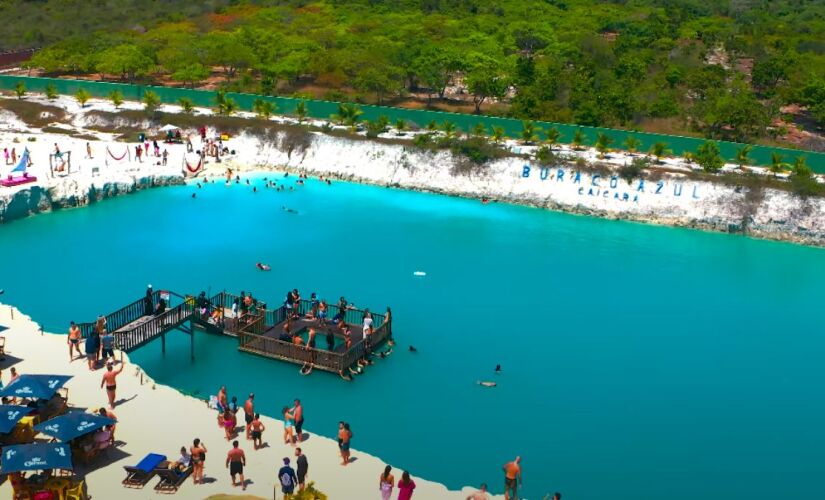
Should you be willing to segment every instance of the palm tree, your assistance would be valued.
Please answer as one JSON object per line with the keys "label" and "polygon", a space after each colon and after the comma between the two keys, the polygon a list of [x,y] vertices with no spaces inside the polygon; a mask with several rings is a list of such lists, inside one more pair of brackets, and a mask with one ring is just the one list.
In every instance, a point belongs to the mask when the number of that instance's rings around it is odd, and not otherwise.
{"label": "palm tree", "polygon": [[522,122],[521,140],[525,144],[530,144],[538,140],[538,136],[537,134],[538,130],[533,122],[528,120]]}
{"label": "palm tree", "polygon": [[785,167],[782,156],[776,152],[771,153],[771,164],[768,169],[774,174],[774,178],[775,176],[783,171]]}
{"label": "palm tree", "polygon": [[628,135],[623,143],[627,151],[631,153],[635,153],[641,145],[641,141],[633,135]]}
{"label": "palm tree", "polygon": [[52,100],[57,98],[58,94],[56,86],[53,84],[48,84],[45,90],[45,94],[47,98],[47,99]]}
{"label": "palm tree", "polygon": [[667,148],[667,144],[661,141],[653,144],[650,150],[650,154],[656,157],[656,161],[659,162],[661,158],[673,152]]}
{"label": "palm tree", "polygon": [[181,108],[184,113],[188,114],[193,112],[194,108],[194,104],[192,100],[185,97],[183,97],[178,100],[178,104]]}
{"label": "palm tree", "polygon": [[793,166],[793,171],[795,176],[806,178],[809,178],[813,176],[813,172],[811,168],[807,165],[806,157],[800,156],[795,159]]}
{"label": "palm tree", "polygon": [[480,137],[486,135],[487,129],[484,123],[480,122],[474,126],[473,131],[473,135]]}
{"label": "palm tree", "polygon": [[18,99],[22,99],[23,97],[26,93],[26,87],[24,82],[22,81],[18,81],[14,89],[16,95]]}
{"label": "palm tree", "polygon": [[122,105],[124,101],[123,94],[118,90],[113,90],[109,95],[110,100],[117,110],[121,104]]}
{"label": "palm tree", "polygon": [[398,119],[395,124],[396,132],[398,136],[403,135],[405,129],[406,129],[407,125],[406,121],[403,119]]}
{"label": "palm tree", "polygon": [[587,139],[586,135],[584,133],[581,129],[577,129],[573,137],[572,142],[574,149],[578,150],[581,149],[581,146],[586,143]]}
{"label": "palm tree", "polygon": [[551,128],[544,132],[545,140],[551,149],[558,143],[561,136],[561,134],[555,126]]}
{"label": "palm tree", "polygon": [[452,122],[445,120],[442,125],[442,130],[445,134],[447,138],[452,138],[456,133],[456,125]]}
{"label": "palm tree", "polygon": [[145,111],[150,115],[155,113],[161,103],[160,97],[154,92],[150,90],[145,92],[142,99],[144,106]]}
{"label": "palm tree", "polygon": [[438,125],[436,121],[434,119],[427,124],[426,129],[431,132],[438,130]]}
{"label": "palm tree", "polygon": [[308,113],[306,102],[305,100],[300,100],[296,105],[295,111],[294,113],[297,118],[299,123],[302,123],[305,119]]}
{"label": "palm tree", "polygon": [[750,163],[749,155],[753,148],[753,145],[746,144],[741,147],[737,148],[736,155],[736,160],[741,170],[745,165]]}
{"label": "palm tree", "polygon": [[306,487],[300,490],[295,494],[290,496],[294,500],[328,500],[327,495],[323,493],[316,489],[313,481],[310,481],[306,486]]}
{"label": "palm tree", "polygon": [[363,112],[358,105],[351,103],[338,103],[338,112],[332,118],[342,124],[349,126],[354,131],[357,127],[358,122],[363,114]]}
{"label": "palm tree", "polygon": [[232,98],[226,97],[223,102],[219,107],[218,112],[223,115],[231,115],[238,110],[238,106],[236,101]]}
{"label": "palm tree", "polygon": [[501,127],[497,126],[492,128],[492,137],[494,142],[496,143],[500,143],[504,138],[504,129]]}
{"label": "palm tree", "polygon": [[258,98],[253,103],[252,109],[261,119],[267,120],[273,115],[277,107],[273,102]]}
{"label": "palm tree", "polygon": [[609,146],[613,143],[613,139],[605,134],[603,133],[599,133],[595,147],[600,154],[600,157],[603,159],[605,155],[609,150]]}
{"label": "palm tree", "polygon": [[82,88],[76,92],[75,97],[76,101],[82,106],[80,107],[85,107],[86,103],[87,103],[91,96],[89,92],[86,89]]}

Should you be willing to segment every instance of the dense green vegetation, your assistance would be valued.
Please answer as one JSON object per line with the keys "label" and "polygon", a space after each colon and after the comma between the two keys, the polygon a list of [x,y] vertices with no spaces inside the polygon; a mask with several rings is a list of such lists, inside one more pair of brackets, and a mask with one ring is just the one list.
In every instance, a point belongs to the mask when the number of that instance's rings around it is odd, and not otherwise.
{"label": "dense green vegetation", "polygon": [[[197,2],[133,0],[0,0],[0,16],[17,21],[6,24],[0,42],[5,47],[46,44],[30,64],[51,74],[95,74],[108,79],[168,82],[195,87],[210,79],[228,90],[275,94],[308,94],[335,100],[407,104],[414,95],[426,104],[531,119],[698,134],[710,138],[742,141],[769,140],[783,131],[771,125],[783,104],[807,105],[809,123],[825,124],[825,2],[814,0],[413,0],[266,0]],[[459,102],[448,91],[451,85],[466,89],[466,102]]]}

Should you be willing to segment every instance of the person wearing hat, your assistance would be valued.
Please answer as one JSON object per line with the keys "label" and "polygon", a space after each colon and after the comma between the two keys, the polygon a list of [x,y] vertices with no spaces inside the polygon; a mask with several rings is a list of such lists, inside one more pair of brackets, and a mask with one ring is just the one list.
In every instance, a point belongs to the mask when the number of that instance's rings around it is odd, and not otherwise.
{"label": "person wearing hat", "polygon": [[[294,469],[290,465],[290,459],[286,456],[283,460],[284,466],[279,470],[278,475],[279,480],[282,487],[282,491],[284,495],[284,499],[288,499],[290,495],[294,492],[295,486],[297,482],[297,477]],[[274,498],[278,498],[276,494]]]}

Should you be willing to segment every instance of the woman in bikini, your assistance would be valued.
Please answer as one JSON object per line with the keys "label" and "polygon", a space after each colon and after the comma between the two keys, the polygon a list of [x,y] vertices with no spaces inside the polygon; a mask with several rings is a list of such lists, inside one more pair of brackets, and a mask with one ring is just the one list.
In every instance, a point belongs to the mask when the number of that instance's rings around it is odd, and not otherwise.
{"label": "woman in bikini", "polygon": [[229,441],[233,438],[234,432],[236,425],[235,415],[229,407],[226,408],[223,414],[223,425],[224,427],[226,440]]}
{"label": "woman in bikini", "polygon": [[283,416],[284,420],[284,443],[294,445],[294,417],[291,412],[289,407],[284,407],[282,411]]}
{"label": "woman in bikini", "polygon": [[193,444],[190,448],[191,460],[192,458],[193,472],[192,476],[194,484],[199,484],[203,482],[203,474],[205,457],[207,450],[204,444],[200,441],[199,437],[193,440]]}

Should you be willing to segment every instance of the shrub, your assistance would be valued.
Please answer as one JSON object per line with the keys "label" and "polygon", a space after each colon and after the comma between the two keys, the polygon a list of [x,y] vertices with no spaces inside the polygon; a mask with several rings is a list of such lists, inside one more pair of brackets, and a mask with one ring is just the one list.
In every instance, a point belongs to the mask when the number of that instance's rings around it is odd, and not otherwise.
{"label": "shrub", "polygon": [[618,169],[618,176],[630,184],[634,179],[638,179],[642,178],[643,171],[649,166],[649,160],[644,158],[636,158],[629,164],[624,165]]}
{"label": "shrub", "polygon": [[454,155],[462,156],[468,159],[473,163],[477,165],[483,165],[501,156],[501,151],[496,147],[484,139],[475,137],[453,140],[450,148]]}

